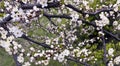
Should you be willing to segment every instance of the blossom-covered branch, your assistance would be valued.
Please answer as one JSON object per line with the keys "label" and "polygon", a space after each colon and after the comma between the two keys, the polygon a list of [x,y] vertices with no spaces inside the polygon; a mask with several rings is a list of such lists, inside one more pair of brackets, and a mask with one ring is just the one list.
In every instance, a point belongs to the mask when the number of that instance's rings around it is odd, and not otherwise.
{"label": "blossom-covered branch", "polygon": [[114,58],[119,51],[119,43],[120,39],[119,34],[120,29],[119,18],[120,14],[119,9],[120,5],[120,1],[118,0],[112,3],[111,2],[105,3],[104,4],[102,0],[97,2],[93,0],[88,1],[88,0],[81,1],[79,0],[15,0],[9,1],[0,1],[0,7],[1,12],[0,17],[1,15],[0,24],[0,46],[4,48],[6,52],[8,52],[9,55],[13,55],[13,57],[15,61],[17,66],[28,66],[47,65],[52,61],[58,61],[62,65],[66,64],[68,60],[73,61],[75,61],[72,63],[79,63],[78,66],[81,65],[89,66],[92,65],[99,65],[103,66],[104,65],[109,66],[118,65],[120,64],[119,57],[119,53],[118,57]]}

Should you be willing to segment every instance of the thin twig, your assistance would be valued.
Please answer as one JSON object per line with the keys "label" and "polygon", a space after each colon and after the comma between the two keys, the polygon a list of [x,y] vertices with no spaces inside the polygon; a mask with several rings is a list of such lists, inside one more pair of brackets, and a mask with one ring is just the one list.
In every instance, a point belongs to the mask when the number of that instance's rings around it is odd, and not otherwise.
{"label": "thin twig", "polygon": [[22,35],[21,39],[22,38],[26,40],[30,41],[41,46],[45,48],[52,49],[54,48],[52,48],[48,45],[44,43],[42,43],[35,41],[32,39],[31,39],[25,35]]}
{"label": "thin twig", "polygon": [[[103,34],[102,37],[103,48],[104,52],[103,50],[104,54],[103,55],[103,60],[106,66],[107,66],[107,60],[106,53],[107,55],[106,47],[105,38]],[[103,33],[103,28],[102,31]]]}
{"label": "thin twig", "polygon": [[[40,4],[25,4],[20,6],[19,7],[19,8],[26,9],[33,9],[34,6],[37,6],[38,8],[42,8],[42,5]],[[48,5],[43,8],[51,8],[60,7],[60,2],[51,2],[53,3],[48,3]]]}
{"label": "thin twig", "polygon": [[70,8],[77,12],[85,15],[86,14],[88,14],[94,16],[102,12],[114,11],[113,10],[113,8],[103,8],[99,10],[97,10],[94,12],[86,12],[82,10],[80,10],[74,6],[70,4],[69,4],[65,5],[65,6]]}

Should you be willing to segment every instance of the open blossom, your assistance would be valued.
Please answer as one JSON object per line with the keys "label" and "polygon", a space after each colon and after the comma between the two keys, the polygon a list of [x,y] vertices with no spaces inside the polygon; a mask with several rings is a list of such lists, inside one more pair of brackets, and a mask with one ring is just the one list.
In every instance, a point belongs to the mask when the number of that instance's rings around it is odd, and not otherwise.
{"label": "open blossom", "polygon": [[79,17],[78,13],[74,12],[70,15],[72,17],[72,21],[77,21]]}
{"label": "open blossom", "polygon": [[89,50],[85,48],[80,51],[86,55],[84,56],[87,56],[92,52],[88,51]]}
{"label": "open blossom", "polygon": [[58,61],[61,62],[65,61],[63,60],[65,59],[63,54],[60,54],[58,57]]}
{"label": "open blossom", "polygon": [[0,30],[1,37],[2,39],[6,39],[6,36],[8,32],[4,30],[2,30],[1,32]]}
{"label": "open blossom", "polygon": [[115,28],[118,30],[120,30],[120,24]]}
{"label": "open blossom", "polygon": [[109,61],[108,66],[114,66],[114,65],[112,61]]}
{"label": "open blossom", "polygon": [[66,49],[62,52],[65,56],[68,56],[70,53],[70,51]]}
{"label": "open blossom", "polygon": [[38,6],[34,6],[33,9],[34,11],[38,11],[40,9],[36,7]]}
{"label": "open blossom", "polygon": [[119,9],[117,5],[114,9],[114,10],[116,13]]}
{"label": "open blossom", "polygon": [[12,21],[20,21],[21,17],[22,19],[26,19],[27,21],[26,13],[24,13],[24,11],[20,8],[19,10],[18,7],[14,7],[12,10],[11,15],[12,19],[13,17]]}
{"label": "open blossom", "polygon": [[117,0],[116,3],[116,4],[120,4],[120,0]]}
{"label": "open blossom", "polygon": [[68,56],[70,53],[70,51],[66,49],[62,52],[62,53],[58,55],[58,58],[57,58],[59,62],[63,62],[65,60],[65,56]]}
{"label": "open blossom", "polygon": [[118,21],[114,21],[113,24],[113,26],[117,26],[118,25]]}
{"label": "open blossom", "polygon": [[120,64],[120,56],[119,56],[114,59],[115,64]]}
{"label": "open blossom", "polygon": [[17,28],[19,27],[11,27],[13,28],[9,28],[10,32],[12,32],[15,37],[18,38],[16,37],[20,37],[24,34],[23,33],[20,29]]}
{"label": "open blossom", "polygon": [[48,65],[49,64],[49,60],[45,60],[44,63],[44,65]]}
{"label": "open blossom", "polygon": [[37,0],[37,4],[38,3],[42,5],[42,8],[46,7],[48,4],[47,5],[47,0]]}
{"label": "open blossom", "polygon": [[10,47],[11,45],[9,41],[2,41],[1,39],[0,43],[0,47],[1,45],[4,49],[5,47],[5,49],[11,56],[11,48]]}
{"label": "open blossom", "polygon": [[24,61],[24,59],[22,55],[20,54],[17,58],[17,59],[19,63],[23,63]]}
{"label": "open blossom", "polygon": [[51,41],[52,40],[47,39],[49,40],[46,40],[46,44],[48,44],[49,45]]}
{"label": "open blossom", "polygon": [[99,15],[101,19],[102,20],[95,20],[96,25],[101,27],[105,26],[109,24],[109,19],[105,16],[103,12]]}
{"label": "open blossom", "polygon": [[32,51],[35,51],[34,47],[30,47],[31,52]]}
{"label": "open blossom", "polygon": [[109,55],[113,56],[114,49],[113,48],[109,48],[108,53]]}

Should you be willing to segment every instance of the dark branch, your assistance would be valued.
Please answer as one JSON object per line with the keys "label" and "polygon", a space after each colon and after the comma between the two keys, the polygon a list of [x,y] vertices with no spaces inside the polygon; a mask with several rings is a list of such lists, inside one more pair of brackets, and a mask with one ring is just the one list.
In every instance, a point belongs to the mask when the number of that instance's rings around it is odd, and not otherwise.
{"label": "dark branch", "polygon": [[[106,55],[107,53],[106,48],[106,44],[104,35],[100,38],[102,38],[103,48],[104,52],[103,56],[103,60],[105,64],[105,66],[107,66],[107,59]],[[103,28],[102,31],[103,33]]]}
{"label": "dark branch", "polygon": [[72,19],[72,17],[70,17],[70,16],[65,14],[61,15],[53,15],[45,13],[43,13],[43,17],[44,16],[51,18],[61,18]]}
{"label": "dark branch", "polygon": [[52,24],[55,26],[57,26],[51,19],[51,18],[46,16],[47,18],[50,22]]}
{"label": "dark branch", "polygon": [[[20,8],[25,9],[33,9],[33,6],[37,6],[38,8],[42,8],[42,5],[40,4],[23,4],[25,5],[21,5]],[[60,7],[60,3],[58,2],[51,2],[53,3],[48,3],[48,6],[43,7],[45,8],[51,8]]]}
{"label": "dark branch", "polygon": [[80,61],[72,57],[66,57],[67,60],[70,60],[75,62],[78,63],[82,64],[86,66],[90,66],[90,65],[84,62],[80,62]]}
{"label": "dark branch", "polygon": [[22,35],[22,37],[20,38],[22,38],[29,41],[39,45],[45,48],[52,49],[54,48],[52,48],[48,45],[44,43],[42,43],[35,41],[24,35]]}
{"label": "dark branch", "polygon": [[120,41],[120,38],[119,37],[115,35],[110,32],[106,31],[108,30],[103,30],[103,32],[111,36],[115,39],[119,41]]}
{"label": "dark branch", "polygon": [[4,24],[11,20],[12,19],[11,15],[6,16],[8,17],[3,18],[0,22],[0,24]]}
{"label": "dark branch", "polygon": [[94,12],[86,12],[82,10],[80,10],[72,5],[70,4],[66,5],[65,6],[70,8],[79,13],[84,14],[82,15],[88,14],[94,16],[97,14],[101,13],[102,12],[114,11],[113,10],[113,8],[103,8]]}

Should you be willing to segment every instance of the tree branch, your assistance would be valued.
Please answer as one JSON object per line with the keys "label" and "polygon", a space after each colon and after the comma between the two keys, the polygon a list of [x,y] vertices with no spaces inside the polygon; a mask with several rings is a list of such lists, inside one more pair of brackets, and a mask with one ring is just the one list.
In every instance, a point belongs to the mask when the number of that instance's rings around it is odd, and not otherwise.
{"label": "tree branch", "polygon": [[[102,36],[101,39],[102,37],[103,48],[104,52],[103,56],[103,60],[105,64],[105,66],[107,66],[107,60],[106,53],[107,55],[106,47],[105,38],[103,34]],[[103,28],[102,31],[103,33]]]}
{"label": "tree branch", "polygon": [[20,38],[22,38],[29,41],[39,45],[45,48],[52,49],[54,50],[54,48],[52,48],[48,45],[47,44],[38,42],[31,39],[25,35],[21,35],[23,36]]}
{"label": "tree branch", "polygon": [[16,64],[16,66],[22,66],[17,60],[17,54],[13,54],[13,57]]}
{"label": "tree branch", "polygon": [[72,5],[70,4],[69,4],[65,5],[65,6],[70,8],[79,13],[83,14],[83,15],[87,14],[90,15],[95,16],[95,15],[100,13],[103,12],[113,11],[113,8],[103,8],[99,10],[97,10],[94,12],[86,12],[82,10],[80,10]]}
{"label": "tree branch", "polygon": [[[37,6],[38,8],[42,8],[42,5],[40,4],[25,4],[18,7],[21,7],[19,8],[26,9],[33,9],[33,6]],[[60,7],[60,2],[51,2],[53,3],[48,3],[48,5],[43,8],[51,8]]]}
{"label": "tree branch", "polygon": [[[64,15],[53,15],[45,13],[43,15],[50,18],[60,18],[71,19],[73,18],[68,15],[62,14]],[[111,36],[115,39],[119,41],[120,41],[120,38],[111,33],[106,30],[103,29],[103,32]],[[79,18],[78,20],[80,20],[84,23],[90,25],[91,25],[96,28],[97,27],[99,26],[95,26],[97,25],[93,23],[95,22],[89,22]]]}
{"label": "tree branch", "polygon": [[12,19],[11,15],[8,15],[8,16],[4,18],[1,20],[0,19],[0,24],[4,24],[11,20]]}
{"label": "tree branch", "polygon": [[[42,46],[42,47],[54,50],[54,48],[52,48],[48,45],[47,44],[38,42],[31,39],[24,35],[20,38],[23,38],[24,39],[32,42]],[[82,64],[86,66],[90,66],[90,65],[84,62],[79,62],[81,61],[74,59],[76,58],[70,57],[66,57],[67,60],[69,60]]]}

